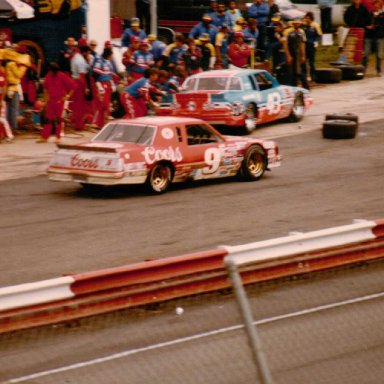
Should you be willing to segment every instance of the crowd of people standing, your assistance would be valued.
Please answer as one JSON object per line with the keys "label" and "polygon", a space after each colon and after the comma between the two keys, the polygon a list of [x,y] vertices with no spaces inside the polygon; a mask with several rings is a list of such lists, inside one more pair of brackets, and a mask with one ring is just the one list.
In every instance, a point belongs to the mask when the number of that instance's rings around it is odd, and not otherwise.
{"label": "crowd of people standing", "polygon": [[[77,131],[100,129],[108,119],[115,117],[132,118],[147,115],[151,109],[155,110],[158,102],[167,94],[179,92],[186,76],[214,69],[226,69],[232,66],[242,68],[254,67],[255,63],[268,64],[272,73],[284,84],[309,88],[311,81],[316,81],[316,48],[321,40],[322,28],[315,22],[313,13],[308,12],[303,19],[294,20],[287,24],[282,20],[277,4],[272,0],[254,0],[246,13],[241,12],[236,1],[223,2],[211,0],[211,9],[190,31],[188,36],[176,33],[172,42],[167,44],[143,29],[139,17],[133,17],[122,33],[119,50],[109,41],[105,41],[100,54],[95,40],[67,38],[59,62],[50,63],[48,72],[42,84],[45,103],[40,142],[46,142],[53,133],[60,142],[63,123],[63,112],[70,102],[72,127]],[[371,49],[375,49],[377,75],[381,74],[381,55],[384,38],[384,16],[382,0],[374,0],[371,12],[361,4],[361,0],[352,0],[352,5],[346,9],[345,18],[346,26],[365,28],[365,51],[363,63],[366,67]],[[0,137],[11,141],[17,112],[13,105],[18,103],[19,86],[13,88],[8,62],[5,68],[0,67],[0,85],[3,89],[0,107]],[[111,103],[115,100],[121,106],[119,114],[111,116]],[[8,114],[4,113],[6,96],[13,90],[16,99],[7,98]],[[19,75],[23,77],[28,67],[17,64]],[[323,8],[330,2],[323,1]]]}

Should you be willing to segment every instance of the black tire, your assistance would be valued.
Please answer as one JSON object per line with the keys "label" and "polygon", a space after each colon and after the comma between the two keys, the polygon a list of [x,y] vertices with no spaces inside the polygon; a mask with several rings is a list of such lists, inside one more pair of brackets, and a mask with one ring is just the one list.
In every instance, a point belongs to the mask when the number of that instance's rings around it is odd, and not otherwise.
{"label": "black tire", "polygon": [[245,115],[244,127],[244,131],[247,135],[248,134],[252,133],[256,128],[257,108],[255,104],[251,103],[246,106],[246,109],[244,113]]}
{"label": "black tire", "polygon": [[341,69],[337,68],[317,68],[315,74],[316,82],[319,83],[337,83],[341,81],[342,77],[342,73]]}
{"label": "black tire", "polygon": [[263,148],[258,145],[251,145],[247,150],[241,166],[241,176],[244,180],[249,181],[255,181],[260,179],[263,175],[267,167],[267,156]]}
{"label": "black tire", "polygon": [[359,120],[358,116],[356,114],[350,113],[333,113],[331,114],[326,114],[325,118],[326,122],[328,120],[342,120],[353,121],[357,123],[358,125]]}
{"label": "black tire", "polygon": [[289,119],[292,122],[297,122],[302,120],[304,116],[305,112],[305,107],[304,98],[303,94],[300,92],[295,95],[294,103],[290,114]]}
{"label": "black tire", "polygon": [[355,121],[341,120],[326,120],[323,124],[322,134],[323,132],[323,138],[332,139],[351,139],[356,136],[357,128],[357,124]]}
{"label": "black tire", "polygon": [[342,72],[342,80],[359,80],[364,78],[365,74],[365,67],[362,65],[343,65],[338,67]]}
{"label": "black tire", "polygon": [[172,180],[173,174],[171,167],[167,164],[163,163],[158,163],[152,168],[147,178],[146,183],[147,190],[151,193],[156,194],[162,194],[168,190]]}
{"label": "black tire", "polygon": [[345,65],[345,63],[338,61],[331,61],[329,64],[333,66],[339,67],[340,66]]}

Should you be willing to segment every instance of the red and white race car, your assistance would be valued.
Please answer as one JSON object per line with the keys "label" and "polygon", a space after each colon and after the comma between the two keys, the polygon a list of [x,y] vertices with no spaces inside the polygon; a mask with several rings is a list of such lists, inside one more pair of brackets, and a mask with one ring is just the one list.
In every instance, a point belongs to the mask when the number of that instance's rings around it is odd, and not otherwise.
{"label": "red and white race car", "polygon": [[157,193],[165,192],[172,182],[181,182],[190,179],[194,180],[229,177],[239,174],[246,180],[257,180],[263,176],[265,170],[279,166],[281,162],[278,146],[274,141],[267,141],[249,137],[223,136],[207,123],[196,118],[150,116],[129,120],[115,120],[107,124],[91,141],[76,145],[59,144],[48,168],[49,179],[57,181],[73,181],[89,185],[146,184],[150,191]]}

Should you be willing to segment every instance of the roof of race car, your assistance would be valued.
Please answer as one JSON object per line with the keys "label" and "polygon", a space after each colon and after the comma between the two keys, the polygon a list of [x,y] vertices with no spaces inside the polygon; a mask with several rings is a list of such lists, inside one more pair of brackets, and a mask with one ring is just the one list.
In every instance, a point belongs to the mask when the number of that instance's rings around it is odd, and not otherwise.
{"label": "roof of race car", "polygon": [[196,74],[191,76],[192,77],[198,78],[207,77],[229,77],[240,76],[257,73],[264,72],[265,72],[265,70],[259,69],[243,69],[239,68],[237,69],[233,69],[215,70],[207,71]]}
{"label": "roof of race car", "polygon": [[179,124],[194,123],[200,123],[204,121],[196,118],[185,117],[171,116],[147,116],[131,119],[121,119],[113,120],[112,123],[138,124],[148,125],[152,125],[161,126],[174,124],[179,123]]}

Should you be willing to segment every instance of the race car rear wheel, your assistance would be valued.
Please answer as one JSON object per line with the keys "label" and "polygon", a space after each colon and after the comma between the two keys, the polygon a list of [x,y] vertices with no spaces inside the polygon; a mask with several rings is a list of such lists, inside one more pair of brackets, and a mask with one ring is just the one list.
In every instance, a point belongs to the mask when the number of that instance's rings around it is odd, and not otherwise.
{"label": "race car rear wheel", "polygon": [[297,122],[301,120],[304,116],[305,111],[305,107],[304,98],[302,93],[296,93],[291,113],[289,117],[289,120],[293,122]]}
{"label": "race car rear wheel", "polygon": [[322,128],[323,138],[330,139],[351,139],[356,136],[357,128],[357,122],[353,121],[343,120],[326,120],[323,124],[323,130]]}
{"label": "race car rear wheel", "polygon": [[158,163],[153,167],[148,176],[146,183],[147,189],[152,193],[159,194],[163,193],[167,191],[170,185],[172,178],[172,172],[171,167],[167,164],[162,163]]}
{"label": "race car rear wheel", "polygon": [[256,128],[257,108],[254,103],[251,103],[246,106],[245,115],[244,127],[245,133],[249,134],[253,132]]}
{"label": "race car rear wheel", "polygon": [[263,175],[267,167],[267,157],[264,149],[257,145],[253,145],[247,149],[245,156],[242,163],[241,172],[241,176],[247,181],[254,181],[260,179]]}

